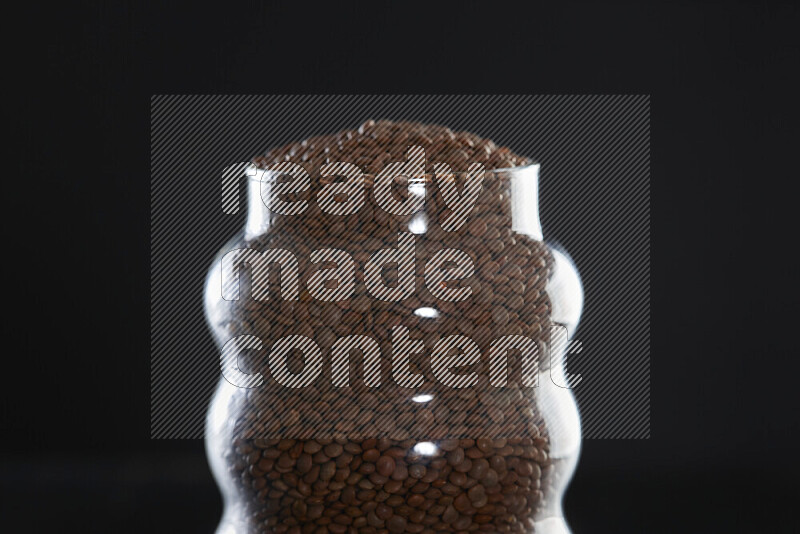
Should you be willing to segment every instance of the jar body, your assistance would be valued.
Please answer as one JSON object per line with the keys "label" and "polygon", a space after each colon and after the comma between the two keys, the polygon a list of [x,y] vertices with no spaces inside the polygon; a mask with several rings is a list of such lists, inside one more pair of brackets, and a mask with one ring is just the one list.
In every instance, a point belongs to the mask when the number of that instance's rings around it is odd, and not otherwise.
{"label": "jar body", "polygon": [[[548,249],[541,239],[536,196],[537,166],[492,175],[477,197],[471,219],[455,230],[443,230],[444,199],[427,193],[424,207],[405,217],[390,217],[368,203],[356,213],[337,219],[311,207],[303,217],[279,216],[261,207],[263,187],[253,188],[247,228],[221,251],[209,274],[205,298],[209,324],[222,352],[223,374],[208,413],[206,442],[209,461],[226,503],[218,533],[283,532],[301,533],[498,532],[568,533],[560,501],[581,450],[578,408],[563,378],[563,348],[555,348],[551,328],[560,324],[572,332],[577,324],[582,300],[577,274],[566,257]],[[472,265],[458,281],[442,280],[428,267],[452,268],[468,257]],[[314,279],[321,263],[334,270],[349,261],[331,250],[347,252],[354,268],[337,271],[337,281]],[[226,269],[225,258],[238,249],[251,271]],[[254,256],[270,252],[269,268],[259,272]],[[370,260],[390,265],[370,280]],[[236,300],[225,297],[234,284],[241,294]],[[414,250],[412,264],[404,266],[408,245]],[[296,271],[299,283],[295,289],[291,277]]]}

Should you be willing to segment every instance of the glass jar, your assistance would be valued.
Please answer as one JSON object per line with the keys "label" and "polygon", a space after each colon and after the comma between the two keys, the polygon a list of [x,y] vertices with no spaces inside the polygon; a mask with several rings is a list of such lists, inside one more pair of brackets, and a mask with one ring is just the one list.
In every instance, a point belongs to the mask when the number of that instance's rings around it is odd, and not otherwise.
{"label": "glass jar", "polygon": [[372,176],[352,174],[287,190],[284,172],[257,170],[248,180],[248,212],[244,230],[222,250],[210,269],[205,295],[206,316],[221,353],[222,376],[208,412],[206,444],[210,465],[223,494],[225,511],[217,533],[300,533],[569,532],[561,513],[561,499],[580,451],[580,419],[563,371],[564,343],[555,343],[555,336],[575,332],[583,304],[579,276],[566,255],[543,244],[538,207],[538,164],[486,172],[475,190],[476,173],[398,179],[387,189]]}

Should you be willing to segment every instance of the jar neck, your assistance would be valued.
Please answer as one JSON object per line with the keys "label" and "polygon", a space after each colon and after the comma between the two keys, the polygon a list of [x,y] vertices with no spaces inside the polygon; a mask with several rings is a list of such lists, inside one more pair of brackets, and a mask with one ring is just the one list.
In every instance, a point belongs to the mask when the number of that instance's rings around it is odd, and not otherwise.
{"label": "jar neck", "polygon": [[[524,167],[487,171],[484,181],[484,188],[489,180],[502,180],[505,185],[502,194],[505,198],[498,198],[498,202],[508,202],[512,232],[525,235],[537,241],[543,240],[539,211],[539,164],[531,164]],[[265,201],[270,198],[271,179],[269,170],[255,169],[247,178],[247,215],[245,225],[245,237],[250,239],[266,233],[273,224],[275,215],[268,208]],[[313,193],[309,204],[314,203]],[[427,204],[421,211],[426,212]],[[299,217],[308,215],[295,215]],[[412,233],[418,233],[412,229]],[[374,193],[369,191],[370,196]]]}

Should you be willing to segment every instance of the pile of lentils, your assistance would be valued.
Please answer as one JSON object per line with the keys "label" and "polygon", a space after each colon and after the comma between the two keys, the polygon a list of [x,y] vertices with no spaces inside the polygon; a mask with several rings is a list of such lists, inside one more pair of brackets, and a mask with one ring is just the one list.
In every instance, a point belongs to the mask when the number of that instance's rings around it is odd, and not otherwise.
{"label": "pile of lentils", "polygon": [[[458,532],[533,532],[536,517],[548,506],[555,464],[549,457],[548,433],[538,409],[537,389],[521,387],[519,353],[509,353],[509,386],[497,389],[488,384],[488,358],[490,341],[504,335],[522,335],[545,342],[550,328],[550,304],[545,287],[553,260],[542,242],[512,231],[508,169],[528,165],[530,161],[473,134],[415,122],[367,121],[357,129],[316,137],[271,150],[253,162],[262,169],[287,160],[302,165],[311,176],[311,190],[294,198],[309,200],[309,207],[302,215],[273,215],[269,231],[238,245],[255,249],[282,248],[293,252],[299,262],[301,282],[317,269],[308,259],[314,249],[335,248],[350,252],[356,263],[356,288],[350,299],[338,303],[315,300],[302,287],[299,301],[281,300],[279,278],[271,272],[269,300],[255,301],[247,297],[231,304],[229,335],[251,334],[263,339],[266,349],[281,336],[299,334],[312,338],[327,356],[337,338],[359,333],[379,341],[384,372],[380,388],[364,386],[362,357],[357,353],[351,358],[350,388],[333,387],[329,361],[320,379],[307,389],[288,389],[270,381],[266,358],[241,359],[242,371],[263,373],[267,383],[258,389],[241,390],[229,409],[234,428],[224,461],[236,485],[252,532],[362,534]],[[488,169],[477,201],[465,225],[448,233],[438,224],[449,211],[432,178],[425,203],[426,231],[415,234],[416,288],[414,296],[397,303],[374,299],[365,289],[363,265],[377,250],[397,247],[398,232],[407,231],[410,218],[388,214],[379,207],[369,189],[375,176],[390,162],[404,161],[409,145],[425,148],[426,170],[432,174],[434,163],[447,163],[455,173],[464,173],[474,161]],[[479,384],[462,390],[446,387],[433,378],[429,361],[431,348],[440,338],[456,333],[471,338],[482,350],[481,362],[463,370],[478,372]],[[320,166],[334,162],[352,162],[365,173],[366,204],[354,215],[329,215],[314,203],[318,190],[332,179],[320,176]],[[426,260],[442,248],[456,248],[471,256],[476,273],[468,279],[446,284],[450,287],[469,286],[473,295],[457,304],[436,299],[425,287],[424,270]],[[400,387],[391,379],[392,326],[406,326],[411,338],[422,342],[426,352],[411,355],[411,370],[426,377],[424,385],[414,390]],[[382,276],[389,287],[398,280],[390,268]],[[435,318],[413,313],[420,308],[436,309]],[[290,369],[302,370],[302,357],[289,360]],[[392,192],[402,201],[405,188]]]}

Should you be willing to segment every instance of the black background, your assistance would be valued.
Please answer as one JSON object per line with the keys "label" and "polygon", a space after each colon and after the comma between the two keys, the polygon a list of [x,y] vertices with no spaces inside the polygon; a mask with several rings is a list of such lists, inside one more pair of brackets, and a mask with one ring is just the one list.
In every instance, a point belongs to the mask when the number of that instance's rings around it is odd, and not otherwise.
{"label": "black background", "polygon": [[613,93],[652,94],[652,439],[632,441],[585,441],[580,465],[564,503],[574,533],[637,532],[797,532],[795,483],[798,472],[794,334],[799,316],[794,257],[796,197],[789,187],[797,178],[798,8],[788,3],[755,2],[723,3],[507,4],[494,1],[450,4],[376,3],[291,3],[143,8],[126,3],[57,7],[29,4],[23,13],[4,13],[4,122],[8,130],[4,208],[6,318],[3,322],[5,370],[1,425],[0,503],[3,531],[211,532],[222,509],[199,442],[149,440],[149,104],[152,93]]}

